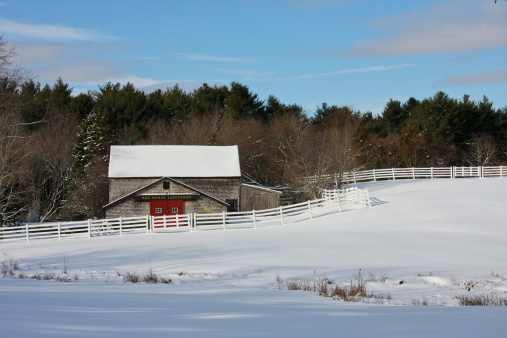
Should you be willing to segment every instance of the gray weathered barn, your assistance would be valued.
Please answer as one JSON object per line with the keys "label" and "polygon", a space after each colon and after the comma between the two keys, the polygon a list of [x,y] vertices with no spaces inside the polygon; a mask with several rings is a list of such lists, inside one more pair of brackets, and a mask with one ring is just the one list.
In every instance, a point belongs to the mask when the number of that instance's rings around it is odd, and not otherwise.
{"label": "gray weathered barn", "polygon": [[226,211],[247,211],[279,207],[281,193],[264,187],[242,184],[238,150],[237,146],[156,146],[112,146],[110,154],[109,175],[109,204],[103,207],[108,218],[148,215],[155,216],[194,213],[212,213]]}

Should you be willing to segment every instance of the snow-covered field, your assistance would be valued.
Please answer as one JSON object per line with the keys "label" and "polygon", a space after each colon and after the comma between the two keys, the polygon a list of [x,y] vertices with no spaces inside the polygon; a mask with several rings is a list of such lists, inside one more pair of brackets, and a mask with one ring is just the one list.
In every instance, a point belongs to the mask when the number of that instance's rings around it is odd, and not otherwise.
{"label": "snow-covered field", "polygon": [[[507,178],[475,179],[402,180],[361,184],[370,191],[373,208],[328,216],[270,228],[126,235],[90,239],[0,242],[0,252],[20,263],[17,273],[60,276],[64,270],[77,281],[65,282],[0,277],[0,337],[36,336],[197,336],[201,337],[248,336],[505,336],[507,329],[507,306],[459,307],[456,297],[462,295],[492,295],[507,298]],[[323,297],[311,291],[291,291],[284,289],[288,280],[297,279],[312,286],[326,276],[334,285],[345,286],[357,280],[359,269],[368,290],[381,297],[353,303]],[[146,274],[150,269],[159,276],[173,279],[171,284],[124,283],[122,275],[133,273]]]}

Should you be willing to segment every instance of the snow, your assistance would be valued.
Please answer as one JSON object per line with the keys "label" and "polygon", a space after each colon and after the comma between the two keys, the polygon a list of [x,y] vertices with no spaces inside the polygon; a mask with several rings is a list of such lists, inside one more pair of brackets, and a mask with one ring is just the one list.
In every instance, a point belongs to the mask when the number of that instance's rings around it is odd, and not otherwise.
{"label": "snow", "polygon": [[[84,239],[0,243],[0,251],[20,261],[20,271],[28,274],[45,271],[61,274],[65,264],[70,276],[79,275],[79,280],[66,283],[7,277],[0,279],[0,336],[88,336],[93,334],[108,337],[148,335],[153,336],[310,336],[503,336],[506,328],[507,307],[459,307],[455,296],[464,295],[494,294],[507,297],[507,237],[506,178],[384,181],[359,185],[369,190],[373,208],[338,214],[268,228],[126,235]],[[314,292],[279,290],[275,279],[299,278],[310,282],[327,276],[335,285],[345,285],[355,278],[360,268],[368,289],[392,295],[392,299],[352,303],[323,297]],[[151,268],[157,275],[172,278],[173,284],[124,283],[120,275],[129,272],[145,273]],[[432,306],[410,306],[425,302]],[[466,285],[473,285],[470,292],[465,290]]]}
{"label": "snow", "polygon": [[157,177],[170,177],[174,178],[183,177],[240,177],[241,173],[240,169],[238,147],[236,146],[206,146],[166,145],[137,145],[133,146],[111,146],[109,172],[109,178]]}

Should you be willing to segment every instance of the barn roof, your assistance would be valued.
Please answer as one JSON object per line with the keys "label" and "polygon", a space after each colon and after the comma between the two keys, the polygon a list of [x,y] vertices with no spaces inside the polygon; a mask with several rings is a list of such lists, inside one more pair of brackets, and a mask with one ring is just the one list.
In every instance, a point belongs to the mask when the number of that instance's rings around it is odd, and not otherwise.
{"label": "barn roof", "polygon": [[109,169],[109,178],[168,177],[178,178],[187,177],[202,177],[206,178],[221,177],[241,177],[238,148],[237,146],[196,146],[174,145],[138,145],[136,146],[111,146]]}

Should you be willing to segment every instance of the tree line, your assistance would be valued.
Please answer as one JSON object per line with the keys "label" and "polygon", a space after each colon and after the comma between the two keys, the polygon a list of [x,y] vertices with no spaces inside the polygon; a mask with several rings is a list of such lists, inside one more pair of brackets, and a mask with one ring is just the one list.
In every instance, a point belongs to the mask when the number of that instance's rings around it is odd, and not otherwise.
{"label": "tree line", "polygon": [[302,178],[315,175],[319,177],[351,170],[398,167],[493,165],[502,163],[507,157],[507,107],[497,110],[485,96],[480,102],[470,100],[468,94],[457,100],[441,92],[420,101],[412,97],[405,102],[390,100],[379,115],[355,110],[347,106],[322,104],[311,117],[299,105],[282,103],[274,95],[263,101],[245,85],[234,81],[228,86],[211,86],[204,84],[190,93],[176,86],[147,93],[135,88],[134,84],[105,83],[96,90],[73,95],[73,89],[60,78],[53,84],[41,84],[11,63],[14,50],[0,37],[0,224],[14,221],[31,210],[39,221],[82,219],[103,216],[102,207],[108,203],[108,185],[107,172],[110,146],[143,144],[238,145],[242,172],[246,179],[268,186],[288,187],[295,199],[316,198],[326,181],[304,186]]}

